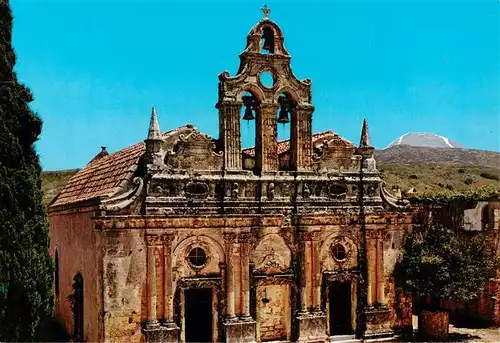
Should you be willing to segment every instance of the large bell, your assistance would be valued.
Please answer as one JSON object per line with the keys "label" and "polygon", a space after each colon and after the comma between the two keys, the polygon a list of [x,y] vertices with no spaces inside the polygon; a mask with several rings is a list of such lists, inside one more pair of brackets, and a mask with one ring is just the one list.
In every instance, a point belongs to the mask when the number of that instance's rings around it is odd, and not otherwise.
{"label": "large bell", "polygon": [[263,37],[264,43],[262,48],[270,53],[274,53],[274,34],[272,30],[267,28],[263,30]]}
{"label": "large bell", "polygon": [[288,116],[288,112],[284,106],[282,106],[280,110],[279,115],[277,121],[278,123],[285,124],[289,123],[289,121],[290,121]]}
{"label": "large bell", "polygon": [[243,118],[243,119],[248,121],[250,120],[254,120],[255,118],[253,114],[253,111],[251,107],[250,106],[246,106],[245,111]]}

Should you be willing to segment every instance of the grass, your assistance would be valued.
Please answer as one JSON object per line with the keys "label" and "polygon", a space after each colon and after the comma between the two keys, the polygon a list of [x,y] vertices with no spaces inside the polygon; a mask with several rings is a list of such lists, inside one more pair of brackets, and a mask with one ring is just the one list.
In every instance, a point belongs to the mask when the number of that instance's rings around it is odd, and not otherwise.
{"label": "grass", "polygon": [[44,194],[44,204],[47,206],[62,189],[70,179],[78,170],[74,169],[75,170],[52,171],[42,172],[42,190]]}
{"label": "grass", "polygon": [[415,187],[417,193],[428,193],[443,190],[451,190],[460,192],[487,186],[495,187],[500,189],[500,183],[498,179],[500,176],[500,169],[479,166],[467,165],[439,164],[379,164],[378,168],[381,173],[381,177],[387,184],[389,190],[394,186],[399,186],[403,192]]}

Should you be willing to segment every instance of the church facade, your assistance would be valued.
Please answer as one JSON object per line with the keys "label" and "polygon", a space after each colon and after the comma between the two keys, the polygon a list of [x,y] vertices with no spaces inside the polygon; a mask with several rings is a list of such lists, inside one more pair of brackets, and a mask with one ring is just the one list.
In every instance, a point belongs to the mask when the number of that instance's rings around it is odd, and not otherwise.
{"label": "church facade", "polygon": [[[148,134],[145,141],[111,154],[104,150],[75,175],[50,205],[51,251],[56,263],[56,314],[78,341],[136,342],[253,342],[276,341],[325,342],[331,339],[377,339],[391,337],[404,320],[394,289],[393,271],[406,233],[412,226],[407,203],[391,195],[384,187],[374,158],[366,120],[363,125],[358,147],[330,131],[312,134],[313,105],[310,79],[300,80],[293,74],[281,29],[266,16],[249,31],[246,48],[240,55],[241,64],[234,77],[225,71],[219,75],[218,91],[219,137],[214,139],[187,125],[162,134],[156,111],[152,111]],[[255,148],[242,150],[240,128],[243,119],[255,122]],[[289,125],[290,140],[278,142],[277,124]],[[263,75],[270,73],[272,81],[266,84]]]}

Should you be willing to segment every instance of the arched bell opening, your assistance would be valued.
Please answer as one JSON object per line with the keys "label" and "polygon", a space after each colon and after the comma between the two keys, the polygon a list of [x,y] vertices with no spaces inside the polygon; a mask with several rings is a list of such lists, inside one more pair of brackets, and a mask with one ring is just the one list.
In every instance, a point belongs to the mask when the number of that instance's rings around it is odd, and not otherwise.
{"label": "arched bell opening", "polygon": [[241,121],[240,128],[241,145],[242,149],[254,148],[246,151],[249,153],[243,155],[243,161],[242,165],[244,170],[255,170],[256,145],[257,147],[256,123],[258,116],[258,112],[260,104],[260,100],[252,93],[246,90],[241,97],[242,104],[240,116]]}
{"label": "arched bell opening", "polygon": [[264,54],[274,54],[275,52],[275,48],[274,31],[269,27],[265,27],[262,29],[261,44],[261,53]]}
{"label": "arched bell opening", "polygon": [[[293,112],[295,108],[295,103],[290,95],[286,93],[279,94],[278,100],[279,108],[277,114],[277,138],[278,144],[286,144],[285,141],[290,142],[291,137],[292,119]],[[290,148],[287,152],[281,151],[280,147],[278,147],[279,166],[279,170],[290,170]],[[289,148],[290,146],[289,142],[288,144]]]}

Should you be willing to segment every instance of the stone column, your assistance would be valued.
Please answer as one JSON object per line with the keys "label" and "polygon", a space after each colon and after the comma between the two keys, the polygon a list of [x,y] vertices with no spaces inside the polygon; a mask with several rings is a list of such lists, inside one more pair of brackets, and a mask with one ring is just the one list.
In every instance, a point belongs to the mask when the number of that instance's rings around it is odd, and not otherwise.
{"label": "stone column", "polygon": [[368,274],[367,287],[367,304],[369,307],[373,306],[376,299],[376,265],[377,261],[376,248],[376,239],[370,235],[367,238],[366,257],[366,261]]}
{"label": "stone column", "polygon": [[235,305],[234,282],[234,255],[233,251],[234,247],[235,235],[234,233],[225,233],[224,237],[226,248],[226,286],[227,304],[227,308],[226,312],[227,320],[231,321],[236,319],[235,312]]}
{"label": "stone column", "polygon": [[219,111],[219,136],[221,140],[224,151],[224,160],[225,170],[241,170],[242,168],[241,141],[240,118],[242,103],[241,101],[222,101],[217,104],[216,107]]}
{"label": "stone column", "polygon": [[242,319],[251,319],[250,312],[250,285],[249,262],[249,240],[250,236],[248,233],[240,234],[239,239],[241,250],[241,268],[242,300]]}
{"label": "stone column", "polygon": [[385,283],[384,270],[383,247],[383,238],[379,235],[376,242],[377,246],[377,303],[380,305],[385,305]]}
{"label": "stone column", "polygon": [[314,313],[321,313],[321,281],[322,277],[320,255],[320,246],[321,248],[320,233],[318,232],[313,232],[312,235],[313,241],[311,242],[313,251],[312,256],[314,260],[313,263],[314,272],[312,276],[314,280]]}
{"label": "stone column", "polygon": [[164,282],[165,286],[164,293],[164,308],[165,318],[167,323],[173,322],[174,318],[173,311],[173,292],[172,285],[173,281],[172,276],[172,245],[173,235],[166,235],[163,237],[164,247]]}
{"label": "stone column", "polygon": [[256,126],[256,134],[257,138],[256,141],[255,156],[256,170],[263,173],[267,172],[278,171],[277,138],[277,123],[276,115],[278,107],[276,104],[261,103],[257,111]]}
{"label": "stone column", "polygon": [[290,157],[290,166],[294,169],[299,171],[304,170],[309,170],[311,166],[312,158],[312,113],[314,110],[314,106],[307,104],[299,105],[293,110],[291,117],[291,126],[290,149],[291,154]]}
{"label": "stone column", "polygon": [[304,314],[308,313],[307,304],[307,262],[308,258],[307,253],[307,242],[306,240],[307,236],[307,232],[300,232],[299,236],[300,264],[301,275],[300,278],[300,313]]}
{"label": "stone column", "polygon": [[148,307],[147,305],[148,313],[148,325],[157,325],[158,323],[157,319],[156,304],[156,265],[156,249],[159,244],[161,244],[160,237],[157,235],[146,235],[147,249],[147,285]]}

